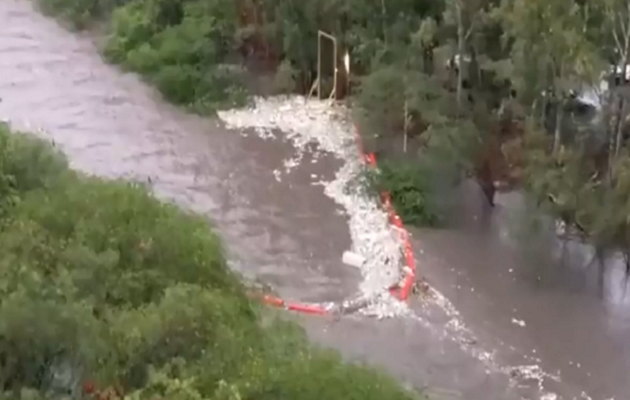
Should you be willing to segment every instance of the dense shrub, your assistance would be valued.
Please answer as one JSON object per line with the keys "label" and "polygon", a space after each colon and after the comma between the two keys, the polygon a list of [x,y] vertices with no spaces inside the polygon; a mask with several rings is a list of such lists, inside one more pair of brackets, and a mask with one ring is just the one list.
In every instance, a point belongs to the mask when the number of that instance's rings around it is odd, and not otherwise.
{"label": "dense shrub", "polygon": [[107,59],[143,76],[157,87],[167,100],[179,105],[185,106],[198,113],[211,113],[220,108],[243,105],[247,99],[242,70],[228,65],[228,59],[237,51],[234,45],[238,27],[238,3],[230,0],[67,0],[37,0],[45,13],[59,17],[77,29],[84,29],[97,19],[105,20],[109,27],[104,53]]}
{"label": "dense shrub", "polygon": [[0,124],[0,216],[4,214],[10,207],[18,202],[22,195],[31,190],[51,186],[67,169],[67,163],[65,158],[62,154],[55,151],[45,143],[31,136],[17,133],[11,136],[9,128],[6,124]]}
{"label": "dense shrub", "polygon": [[436,202],[435,192],[431,179],[434,173],[420,163],[400,160],[386,160],[379,164],[379,169],[368,172],[370,185],[379,192],[387,191],[391,196],[392,204],[403,221],[408,224],[419,226],[437,226],[443,222],[443,211]]}
{"label": "dense shrub", "polygon": [[414,398],[386,376],[364,367],[344,364],[337,354],[317,349],[307,343],[304,333],[295,325],[248,301],[242,284],[227,267],[219,239],[205,221],[155,200],[141,187],[82,176],[69,170],[62,156],[45,143],[27,135],[11,135],[5,126],[0,131],[0,194],[4,204],[0,242],[0,398],[85,398],[86,379],[94,382],[97,388],[119,388],[116,396],[131,399],[255,399],[259,400],[334,399],[409,399]]}
{"label": "dense shrub", "polygon": [[116,305],[138,305],[157,300],[165,288],[177,282],[196,283],[205,286],[219,287],[238,292],[237,280],[228,273],[218,238],[208,228],[206,223],[194,217],[184,215],[173,206],[156,202],[143,189],[123,183],[104,183],[93,178],[71,177],[53,191],[39,191],[25,197],[4,227],[11,240],[0,241],[1,252],[12,258],[14,263],[28,263],[46,273],[62,269],[72,281],[79,295],[93,298],[95,302]]}
{"label": "dense shrub", "polygon": [[108,59],[143,75],[158,88],[165,98],[176,104],[187,106],[197,112],[210,113],[218,108],[244,104],[246,98],[241,71],[226,65],[225,61],[234,50],[231,44],[236,34],[237,6],[234,1],[220,0],[183,2],[162,0],[158,1],[135,0],[114,11],[111,21],[111,31],[103,53]]}
{"label": "dense shrub", "polygon": [[49,15],[61,17],[65,21],[69,23],[73,29],[85,29],[95,20],[107,16],[116,7],[128,2],[130,0],[37,0],[43,12]]}

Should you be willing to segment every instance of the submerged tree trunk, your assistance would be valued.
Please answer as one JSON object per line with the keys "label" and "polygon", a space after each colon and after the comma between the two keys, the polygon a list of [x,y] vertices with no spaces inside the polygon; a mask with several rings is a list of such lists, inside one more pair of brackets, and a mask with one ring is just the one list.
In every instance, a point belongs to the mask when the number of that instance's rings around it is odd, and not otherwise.
{"label": "submerged tree trunk", "polygon": [[626,104],[625,99],[620,95],[618,106],[616,120],[616,124],[614,142],[614,157],[618,156],[620,151],[623,138],[622,139],[624,113]]}
{"label": "submerged tree trunk", "polygon": [[624,251],[625,271],[625,277],[622,296],[622,299],[626,299],[625,298],[627,291],[628,282],[630,278],[630,250],[626,250]]}
{"label": "submerged tree trunk", "polygon": [[[540,126],[544,128],[546,126],[547,118],[547,105],[548,103],[547,96],[542,96],[542,100],[540,104],[540,116],[539,114],[540,122]],[[533,110],[536,110],[535,106]]]}
{"label": "submerged tree trunk", "polygon": [[562,126],[561,128],[562,123],[563,109],[563,102],[559,95],[557,96],[556,109],[556,114],[554,132],[554,137],[553,148],[552,153],[554,157],[558,156],[560,148],[561,142]]}
{"label": "submerged tree trunk", "polygon": [[490,156],[485,156],[477,170],[477,180],[487,200],[490,207],[495,207],[494,197],[495,198],[496,191],[490,158]]}
{"label": "submerged tree trunk", "polygon": [[605,110],[607,119],[606,128],[606,142],[607,148],[606,181],[609,186],[612,181],[612,169],[615,155],[615,142],[616,122],[615,115],[613,111],[613,105],[615,98],[611,90],[608,96],[608,100],[606,110]]}
{"label": "submerged tree trunk", "polygon": [[465,41],[465,30],[464,30],[462,13],[463,11],[461,5],[458,5],[457,11],[458,15],[458,22],[457,35],[458,39],[457,50],[457,58],[458,56],[457,65],[457,93],[456,91],[457,104],[461,112],[463,103],[463,79],[464,63]]}
{"label": "submerged tree trunk", "polygon": [[598,290],[602,299],[605,294],[605,277],[606,265],[605,252],[603,248],[599,246],[595,248],[595,256],[597,259],[598,266],[597,264],[598,271],[597,269],[598,277]]}
{"label": "submerged tree trunk", "polygon": [[590,262],[587,264],[586,269],[589,270],[594,264],[597,270],[597,286],[598,294],[603,298],[605,291],[605,282],[606,260],[606,251],[604,247],[598,244],[594,244],[594,252]]}
{"label": "submerged tree trunk", "polygon": [[619,99],[616,116],[616,124],[614,140],[614,157],[618,157],[621,146],[623,140],[622,135],[624,123],[623,122],[625,116],[626,100],[625,102],[624,92],[628,86],[626,82],[628,63],[628,48],[627,50],[628,42],[628,37],[626,37],[626,49],[625,47],[621,65],[621,87],[619,91]]}
{"label": "submerged tree trunk", "polygon": [[433,50],[432,46],[426,46],[428,47],[423,47],[422,52],[422,71],[427,75],[431,76],[434,72],[434,59]]}
{"label": "submerged tree trunk", "polygon": [[[615,27],[612,32],[617,54],[621,56],[620,62],[615,65],[615,79],[619,79],[619,86],[611,91],[611,103],[616,93],[619,96],[617,109],[613,116],[614,128],[609,130],[609,154],[607,175],[609,183],[612,178],[612,167],[616,158],[620,152],[623,140],[623,129],[626,104],[624,92],[628,86],[627,81],[627,77],[630,47],[630,2],[626,2],[625,10],[621,10],[607,7],[607,11],[608,17],[612,20]],[[620,25],[617,27],[617,20]],[[610,103],[608,107],[613,107]]]}
{"label": "submerged tree trunk", "polygon": [[471,46],[470,53],[470,63],[467,68],[468,72],[467,78],[471,88],[479,88],[481,85],[481,74],[477,57],[477,53],[475,50],[474,46]]}
{"label": "submerged tree trunk", "polygon": [[385,0],[381,0],[381,16],[382,36],[385,43],[388,43],[387,24],[386,16],[387,12],[386,9]]}

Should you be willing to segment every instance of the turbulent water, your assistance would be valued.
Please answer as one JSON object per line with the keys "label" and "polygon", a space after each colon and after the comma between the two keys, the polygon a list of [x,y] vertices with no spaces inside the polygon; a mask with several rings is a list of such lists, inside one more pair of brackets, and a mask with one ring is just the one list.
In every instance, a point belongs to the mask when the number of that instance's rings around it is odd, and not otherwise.
{"label": "turbulent water", "polygon": [[[339,187],[350,177],[343,175],[356,167],[356,153],[338,150],[350,135],[339,120],[322,129],[324,105],[312,103],[299,109],[294,100],[260,101],[256,106],[268,114],[257,116],[252,110],[222,115],[232,128],[219,121],[194,117],[167,105],[135,77],[103,64],[90,38],[71,34],[35,11],[27,0],[0,1],[0,116],[20,128],[35,130],[64,149],[75,168],[99,175],[151,182],[156,195],[208,216],[225,239],[234,269],[272,284],[286,298],[312,302],[338,302],[361,293],[375,294],[397,278],[394,259],[388,264],[386,255],[394,244],[377,210],[342,192]],[[529,250],[525,258],[523,243],[537,250],[541,235],[529,237],[509,229],[521,209],[518,193],[498,198],[499,208],[490,216],[477,215],[483,205],[468,201],[470,222],[455,230],[414,232],[419,269],[436,289],[426,298],[411,301],[411,314],[382,320],[356,315],[336,319],[300,318],[312,339],[337,348],[347,356],[384,367],[411,387],[427,388],[436,399],[496,400],[543,399],[628,399],[630,383],[625,377],[630,366],[630,326],[618,269],[610,268],[605,275],[605,300],[598,298],[594,269],[584,272],[584,249],[574,245],[571,259],[564,268],[554,267],[549,259]],[[374,252],[371,264],[361,270],[341,264],[342,252],[354,247],[364,253]],[[474,186],[462,198],[476,199]]]}
{"label": "turbulent water", "polygon": [[[367,302],[367,306],[358,310],[364,315],[372,315],[380,318],[406,315],[409,310],[389,293],[388,289],[401,282],[403,263],[401,249],[403,245],[394,227],[390,226],[389,217],[373,196],[367,196],[358,181],[363,171],[363,163],[355,141],[354,127],[343,108],[334,107],[332,103],[306,99],[298,96],[267,99],[257,98],[253,107],[245,109],[220,112],[219,116],[231,129],[242,129],[253,128],[262,137],[268,137],[269,132],[277,131],[282,139],[289,140],[296,148],[296,155],[287,166],[299,165],[308,144],[313,143],[322,151],[335,156],[344,162],[332,181],[314,181],[315,185],[321,185],[324,193],[339,205],[347,216],[352,250],[364,257],[366,261],[359,266],[362,276],[358,295],[347,301],[354,304]],[[279,182],[279,174],[274,174]]]}

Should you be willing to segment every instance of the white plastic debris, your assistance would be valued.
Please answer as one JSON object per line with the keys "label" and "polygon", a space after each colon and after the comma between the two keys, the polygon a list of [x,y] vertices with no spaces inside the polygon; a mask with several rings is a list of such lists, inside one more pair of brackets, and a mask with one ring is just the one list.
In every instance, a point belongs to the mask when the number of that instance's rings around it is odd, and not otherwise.
{"label": "white plastic debris", "polygon": [[340,108],[332,107],[330,102],[317,100],[306,100],[302,97],[290,96],[289,97],[255,98],[251,108],[220,112],[219,116],[229,128],[236,129],[253,128],[259,135],[266,135],[272,130],[282,131],[285,138],[291,141],[298,151],[297,159],[301,159],[308,143],[316,143],[319,149],[333,154],[345,162],[331,182],[319,182],[324,188],[324,193],[344,208],[349,218],[349,227],[353,251],[366,258],[360,267],[363,279],[360,285],[361,296],[378,302],[380,306],[372,305],[370,310],[379,316],[399,315],[406,306],[392,298],[386,290],[399,281],[401,270],[401,247],[398,234],[391,229],[387,216],[375,199],[369,198],[360,193],[358,188],[349,190],[350,184],[361,172],[363,164],[355,142],[355,129],[346,112]]}
{"label": "white plastic debris", "polygon": [[406,304],[393,297],[389,292],[385,291],[370,297],[370,300],[365,307],[359,310],[359,313],[366,316],[374,317],[378,319],[389,318],[404,316],[411,316],[412,312],[406,305]]}
{"label": "white plastic debris", "polygon": [[363,256],[354,252],[349,251],[345,251],[342,256],[342,262],[347,265],[350,266],[357,268],[361,268],[365,262],[367,260]]}

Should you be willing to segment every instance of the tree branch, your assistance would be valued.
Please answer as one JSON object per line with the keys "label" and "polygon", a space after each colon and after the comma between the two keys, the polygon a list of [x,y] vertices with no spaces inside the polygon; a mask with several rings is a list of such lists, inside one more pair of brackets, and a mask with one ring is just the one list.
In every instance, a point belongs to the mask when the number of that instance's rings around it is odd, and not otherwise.
{"label": "tree branch", "polygon": [[617,19],[618,15],[608,3],[605,8],[606,8],[606,13],[611,20],[612,26],[613,26],[612,31],[613,38],[615,43],[615,45],[618,51],[621,52],[622,46],[617,30]]}
{"label": "tree branch", "polygon": [[471,35],[473,30],[474,24],[472,21],[467,31],[464,36],[464,40],[467,41]]}
{"label": "tree branch", "polygon": [[[612,33],[613,31],[613,36],[615,43],[616,46],[619,51],[621,51],[622,47],[621,42],[617,33],[616,29],[613,28]],[[614,20],[613,23],[614,25]]]}
{"label": "tree branch", "polygon": [[[628,20],[623,18],[622,17],[621,13],[619,13],[620,26],[623,36],[626,37],[630,36],[630,31],[628,28]],[[629,15],[630,13],[630,3],[628,3],[626,10]]]}
{"label": "tree branch", "polygon": [[[624,63],[627,63],[628,57],[628,53],[630,46],[630,31],[629,27],[630,23],[630,2],[628,2],[626,11],[627,11],[625,22],[625,24],[622,22],[621,24],[624,35],[624,48],[623,55]],[[625,69],[624,72],[624,79],[625,77]]]}

